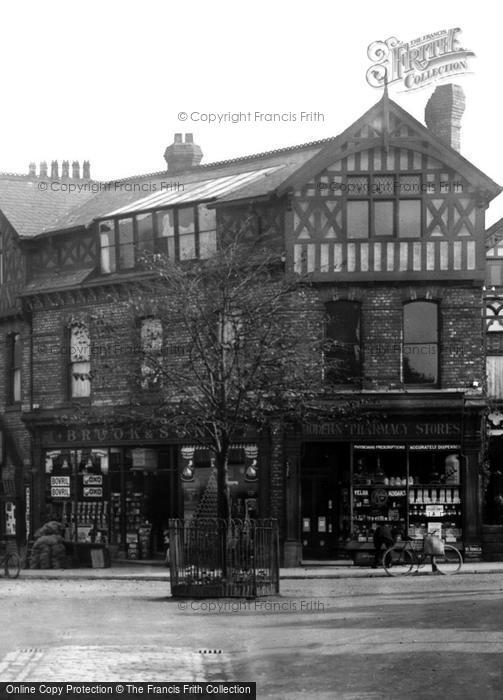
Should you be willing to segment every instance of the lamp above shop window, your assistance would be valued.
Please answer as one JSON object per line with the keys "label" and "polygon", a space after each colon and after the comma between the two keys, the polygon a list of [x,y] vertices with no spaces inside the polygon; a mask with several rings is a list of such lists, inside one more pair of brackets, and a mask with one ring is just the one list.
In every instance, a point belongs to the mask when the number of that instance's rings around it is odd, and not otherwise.
{"label": "lamp above shop window", "polygon": [[244,445],[245,456],[248,463],[245,469],[245,481],[256,481],[258,477],[257,474],[257,465],[258,449],[257,445],[250,444],[252,445]]}
{"label": "lamp above shop window", "polygon": [[194,476],[194,465],[193,460],[190,460],[183,468],[181,473],[181,477],[183,481],[189,481],[193,480]]}

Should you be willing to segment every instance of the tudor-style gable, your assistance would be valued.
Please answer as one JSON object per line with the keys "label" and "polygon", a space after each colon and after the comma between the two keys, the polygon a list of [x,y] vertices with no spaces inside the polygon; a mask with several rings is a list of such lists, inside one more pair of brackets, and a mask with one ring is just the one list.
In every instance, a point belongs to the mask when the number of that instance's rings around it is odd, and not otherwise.
{"label": "tudor-style gable", "polygon": [[496,184],[385,96],[378,104],[283,183],[278,193],[290,192],[291,201],[290,224],[287,230],[287,245],[290,263],[295,272],[312,275],[321,280],[420,278],[484,278],[484,212],[487,204],[500,190]]}
{"label": "tudor-style gable", "polygon": [[9,222],[0,210],[0,316],[6,316],[15,314],[19,312],[20,308],[19,294],[25,282],[25,260],[19,245],[19,238]]}

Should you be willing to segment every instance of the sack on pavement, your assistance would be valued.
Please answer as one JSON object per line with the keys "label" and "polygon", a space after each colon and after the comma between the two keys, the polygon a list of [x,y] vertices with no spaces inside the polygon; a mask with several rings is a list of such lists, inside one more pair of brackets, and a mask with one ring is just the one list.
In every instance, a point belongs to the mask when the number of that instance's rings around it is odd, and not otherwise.
{"label": "sack on pavement", "polygon": [[444,554],[444,544],[442,540],[437,536],[433,535],[426,535],[423,540],[424,544],[424,552],[426,555],[439,556]]}

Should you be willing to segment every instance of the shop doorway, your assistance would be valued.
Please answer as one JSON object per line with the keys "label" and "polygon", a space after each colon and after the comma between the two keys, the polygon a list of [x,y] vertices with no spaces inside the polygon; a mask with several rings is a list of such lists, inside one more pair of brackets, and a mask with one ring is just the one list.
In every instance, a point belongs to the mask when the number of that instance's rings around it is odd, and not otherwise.
{"label": "shop doorway", "polygon": [[340,545],[348,535],[350,527],[349,518],[349,476],[350,472],[349,445],[336,443],[304,443],[301,465],[301,535],[303,560],[320,560],[335,559]]}

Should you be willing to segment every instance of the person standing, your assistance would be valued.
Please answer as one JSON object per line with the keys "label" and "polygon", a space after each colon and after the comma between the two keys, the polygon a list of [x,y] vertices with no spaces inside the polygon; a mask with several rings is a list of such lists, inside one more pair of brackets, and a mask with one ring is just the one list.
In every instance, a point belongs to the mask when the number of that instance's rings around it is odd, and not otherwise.
{"label": "person standing", "polygon": [[382,550],[382,546],[385,545],[385,550],[394,544],[394,538],[391,530],[388,525],[383,524],[376,526],[378,527],[374,530],[373,539],[375,551],[374,561],[372,568],[377,568],[381,565]]}

